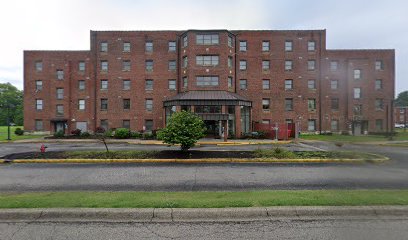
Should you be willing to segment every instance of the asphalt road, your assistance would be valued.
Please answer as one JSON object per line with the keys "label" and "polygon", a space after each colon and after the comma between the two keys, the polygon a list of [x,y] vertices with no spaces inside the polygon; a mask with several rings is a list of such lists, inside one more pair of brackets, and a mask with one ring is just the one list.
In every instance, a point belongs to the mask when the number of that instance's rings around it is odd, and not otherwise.
{"label": "asphalt road", "polygon": [[27,239],[74,239],[79,240],[84,239],[88,240],[119,239],[125,240],[130,239],[224,239],[300,239],[304,240],[311,239],[359,239],[382,240],[405,239],[408,235],[408,231],[406,227],[408,224],[408,219],[346,219],[317,219],[313,220],[309,219],[294,220],[290,219],[282,219],[274,221],[232,222],[161,223],[62,223],[51,222],[39,223],[0,223],[0,239],[20,240]]}
{"label": "asphalt road", "polygon": [[[71,190],[110,191],[190,191],[213,190],[240,190],[263,189],[337,189],[382,188],[387,189],[408,188],[408,149],[397,147],[381,147],[346,145],[341,149],[352,149],[358,151],[379,152],[392,158],[390,162],[382,164],[247,164],[4,164],[0,165],[0,191],[16,192],[31,191],[66,191]],[[270,146],[229,146],[223,150],[245,149]],[[315,147],[330,149],[337,148],[334,144],[315,144]],[[116,149],[137,148],[148,148],[145,146],[131,146],[118,144]],[[156,149],[168,148],[161,146],[150,146]],[[214,145],[202,148],[215,149]],[[85,145],[81,145],[81,149],[86,149]],[[25,146],[25,150],[30,148]]]}

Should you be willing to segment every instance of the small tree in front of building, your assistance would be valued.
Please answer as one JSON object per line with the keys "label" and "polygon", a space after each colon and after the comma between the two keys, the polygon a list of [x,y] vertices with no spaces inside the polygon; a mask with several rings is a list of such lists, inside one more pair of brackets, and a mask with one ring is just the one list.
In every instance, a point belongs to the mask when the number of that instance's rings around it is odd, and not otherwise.
{"label": "small tree in front of building", "polygon": [[200,117],[193,113],[184,111],[174,113],[169,119],[167,126],[163,129],[159,130],[157,134],[158,138],[164,142],[172,145],[177,144],[181,144],[181,151],[186,151],[190,148],[194,146],[197,141],[201,138],[205,136],[206,127],[203,121]]}

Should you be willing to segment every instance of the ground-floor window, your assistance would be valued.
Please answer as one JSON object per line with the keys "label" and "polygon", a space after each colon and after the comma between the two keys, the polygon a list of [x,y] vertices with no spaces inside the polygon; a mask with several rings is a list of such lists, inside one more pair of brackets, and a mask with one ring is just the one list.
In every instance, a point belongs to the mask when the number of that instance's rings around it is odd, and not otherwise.
{"label": "ground-floor window", "polygon": [[152,131],[153,129],[153,120],[145,120],[145,131]]}
{"label": "ground-floor window", "polygon": [[221,106],[195,106],[195,112],[198,113],[221,113]]}
{"label": "ground-floor window", "polygon": [[242,133],[246,133],[250,131],[250,107],[246,106],[241,106],[241,129]]}
{"label": "ground-floor window", "polygon": [[376,122],[376,131],[382,131],[383,129],[383,120],[381,119],[376,119],[375,124]]}
{"label": "ground-floor window", "polygon": [[168,124],[168,120],[169,120],[172,114],[176,112],[176,106],[169,106],[165,108],[165,119],[166,125]]}
{"label": "ground-floor window", "polygon": [[315,131],[316,129],[316,120],[314,119],[309,119],[308,122],[308,131]]}
{"label": "ground-floor window", "polygon": [[35,121],[35,130],[38,131],[42,131],[43,129],[43,120],[37,119]]}
{"label": "ground-floor window", "polygon": [[130,120],[123,120],[122,123],[122,127],[125,128],[130,129]]}
{"label": "ground-floor window", "polygon": [[331,123],[331,131],[338,131],[339,127],[339,125],[338,127],[339,123],[338,120],[332,120]]}
{"label": "ground-floor window", "polygon": [[106,132],[108,129],[108,120],[107,119],[104,119],[100,120],[100,127],[104,129]]}

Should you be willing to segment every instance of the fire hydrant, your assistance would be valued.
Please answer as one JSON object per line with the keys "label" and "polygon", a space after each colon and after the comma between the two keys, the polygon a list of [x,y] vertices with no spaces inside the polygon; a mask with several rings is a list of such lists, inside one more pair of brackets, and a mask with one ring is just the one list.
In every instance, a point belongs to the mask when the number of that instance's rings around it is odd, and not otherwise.
{"label": "fire hydrant", "polygon": [[45,152],[47,147],[43,144],[42,144],[40,148],[41,153],[44,153]]}

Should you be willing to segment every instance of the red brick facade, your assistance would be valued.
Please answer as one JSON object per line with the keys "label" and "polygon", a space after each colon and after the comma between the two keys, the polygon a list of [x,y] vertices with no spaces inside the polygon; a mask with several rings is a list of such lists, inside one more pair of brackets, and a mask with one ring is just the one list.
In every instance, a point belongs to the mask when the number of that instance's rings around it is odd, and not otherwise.
{"label": "red brick facade", "polygon": [[[394,50],[326,50],[326,30],[288,31],[259,31],[191,30],[187,31],[91,31],[91,51],[24,51],[24,99],[25,129],[31,131],[40,130],[53,132],[62,127],[68,133],[78,127],[91,131],[102,124],[109,128],[117,128],[129,123],[132,130],[140,131],[147,128],[156,129],[164,127],[166,118],[164,101],[184,92],[221,91],[235,93],[251,103],[249,129],[243,129],[241,112],[244,107],[237,103],[229,113],[228,103],[222,105],[220,112],[234,117],[233,132],[237,137],[251,129],[254,122],[275,123],[290,121],[297,124],[301,131],[345,131],[357,134],[389,130],[393,127],[392,118],[392,100],[394,96],[394,83],[395,55]],[[216,61],[205,66],[197,65],[196,56],[213,56]],[[213,82],[203,86],[197,83],[197,77],[214,76]],[[153,100],[153,110],[146,109],[146,100]],[[63,70],[64,78],[57,81],[57,70]],[[57,99],[58,92],[57,88],[63,88],[63,99]],[[42,89],[36,89],[37,80],[42,80]],[[175,61],[175,69],[169,69],[169,61]],[[240,61],[246,61],[246,70],[240,68]],[[63,106],[63,113],[57,114],[57,105]],[[79,70],[80,62],[85,62],[85,70]],[[85,84],[84,90],[79,90],[79,81]],[[130,80],[130,87],[124,86],[124,80]],[[217,104],[207,100],[203,105]],[[355,91],[359,91],[360,98],[355,98]],[[356,111],[357,104],[362,106],[361,111]],[[107,72],[101,68],[107,63]],[[263,99],[270,107],[262,105]],[[42,109],[36,109],[36,105],[42,105]],[[187,78],[187,87],[184,82],[183,78]],[[170,46],[176,43],[175,50]],[[182,105],[174,108],[180,110]],[[172,84],[175,79],[175,90]],[[42,69],[35,69],[42,65]],[[242,48],[246,44],[246,50]]]}

